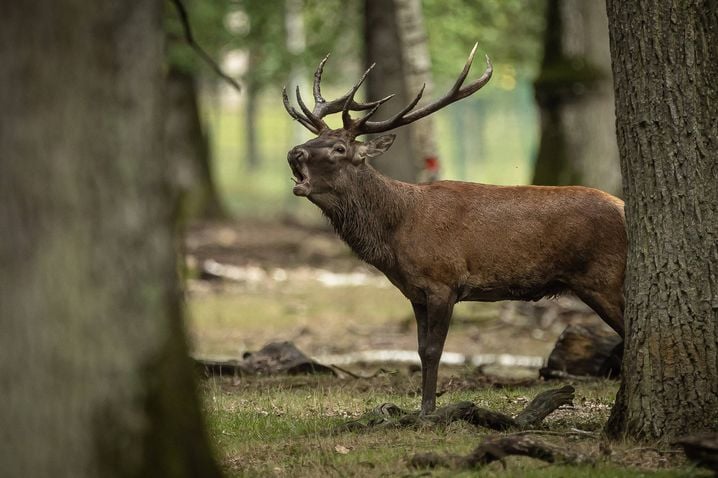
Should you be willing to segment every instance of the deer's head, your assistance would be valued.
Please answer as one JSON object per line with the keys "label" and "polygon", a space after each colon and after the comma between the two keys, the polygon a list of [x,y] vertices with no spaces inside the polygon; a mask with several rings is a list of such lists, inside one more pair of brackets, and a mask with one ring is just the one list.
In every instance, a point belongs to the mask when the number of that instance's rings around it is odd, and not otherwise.
{"label": "deer's head", "polygon": [[[295,185],[293,191],[296,196],[307,196],[327,193],[336,189],[336,185],[345,181],[370,158],[378,156],[388,150],[395,138],[394,134],[380,136],[365,143],[356,139],[360,135],[381,133],[409,124],[477,91],[489,81],[493,70],[488,55],[486,69],[480,78],[462,88],[463,83],[467,76],[478,45],[474,45],[465,66],[451,89],[440,99],[414,110],[423,95],[424,86],[407,106],[391,118],[381,121],[368,121],[383,103],[391,99],[394,95],[372,102],[362,103],[355,101],[354,96],[374,65],[370,66],[356,84],[344,95],[336,100],[326,101],[321,95],[320,84],[324,66],[329,55],[321,61],[314,75],[313,91],[315,106],[311,111],[303,101],[297,85],[296,97],[301,113],[291,106],[285,87],[283,94],[285,108],[292,117],[318,136],[288,151],[288,161],[294,176]],[[332,130],[323,120],[327,115],[342,112],[343,127]],[[366,115],[357,119],[350,118],[351,111],[369,111]]]}

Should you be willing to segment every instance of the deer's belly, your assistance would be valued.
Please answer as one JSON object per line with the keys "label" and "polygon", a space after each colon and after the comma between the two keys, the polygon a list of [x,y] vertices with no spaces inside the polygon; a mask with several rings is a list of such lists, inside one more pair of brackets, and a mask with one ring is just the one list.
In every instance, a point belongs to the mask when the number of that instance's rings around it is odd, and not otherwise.
{"label": "deer's belly", "polygon": [[514,300],[535,301],[547,296],[554,296],[566,291],[566,285],[559,282],[551,282],[546,284],[528,286],[519,284],[503,286],[496,286],[474,287],[466,286],[462,287],[458,294],[458,301],[474,301],[491,302],[503,300]]}

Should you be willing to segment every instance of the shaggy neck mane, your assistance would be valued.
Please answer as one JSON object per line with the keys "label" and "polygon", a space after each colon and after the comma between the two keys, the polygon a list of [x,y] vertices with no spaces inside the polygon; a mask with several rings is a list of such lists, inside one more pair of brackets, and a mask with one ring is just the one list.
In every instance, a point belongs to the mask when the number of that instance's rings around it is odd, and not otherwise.
{"label": "shaggy neck mane", "polygon": [[337,233],[353,250],[360,258],[380,269],[393,266],[395,257],[390,245],[390,239],[396,227],[403,219],[410,196],[404,193],[404,189],[411,187],[407,184],[398,182],[383,176],[366,164],[352,171],[353,179],[343,186],[315,201],[329,219]]}

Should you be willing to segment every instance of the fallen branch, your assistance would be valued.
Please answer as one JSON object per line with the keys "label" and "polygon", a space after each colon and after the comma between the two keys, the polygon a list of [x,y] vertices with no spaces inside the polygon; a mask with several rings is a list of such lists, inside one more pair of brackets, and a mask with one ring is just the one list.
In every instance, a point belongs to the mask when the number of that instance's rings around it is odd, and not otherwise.
{"label": "fallen branch", "polygon": [[526,435],[517,434],[505,436],[494,436],[486,438],[473,452],[466,456],[454,455],[442,455],[434,453],[416,454],[409,461],[409,466],[416,468],[425,468],[446,467],[456,469],[474,469],[479,468],[510,455],[526,456],[551,463],[578,464],[592,463],[592,459],[584,455],[569,452],[555,446]]}
{"label": "fallen branch", "polygon": [[561,406],[572,404],[575,390],[573,386],[565,386],[559,389],[548,390],[543,392],[538,395],[527,405],[525,409],[516,416],[515,421],[520,429],[530,428],[535,426],[545,419],[548,415]]}
{"label": "fallen branch", "polygon": [[595,438],[599,435],[596,433],[572,428],[571,430],[565,431],[540,430],[536,429],[526,430],[522,430],[514,434],[516,435],[544,435],[565,437],[569,436],[573,436],[589,438]]}
{"label": "fallen branch", "polygon": [[383,368],[379,368],[374,372],[368,375],[357,374],[337,365],[331,364],[330,363],[329,367],[335,370],[352,378],[357,379],[369,379],[374,378],[382,374],[394,374],[398,372],[389,370]]}

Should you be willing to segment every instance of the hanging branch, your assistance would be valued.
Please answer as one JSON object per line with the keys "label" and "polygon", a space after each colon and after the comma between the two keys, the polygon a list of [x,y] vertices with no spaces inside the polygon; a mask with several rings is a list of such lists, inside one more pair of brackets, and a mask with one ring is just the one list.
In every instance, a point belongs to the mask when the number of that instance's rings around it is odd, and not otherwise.
{"label": "hanging branch", "polygon": [[181,0],[171,0],[176,9],[183,27],[184,35],[187,42],[192,48],[215,72],[219,76],[230,84],[237,92],[241,92],[241,87],[235,79],[223,72],[221,68],[214,60],[195,40],[191,28],[187,11]]}

